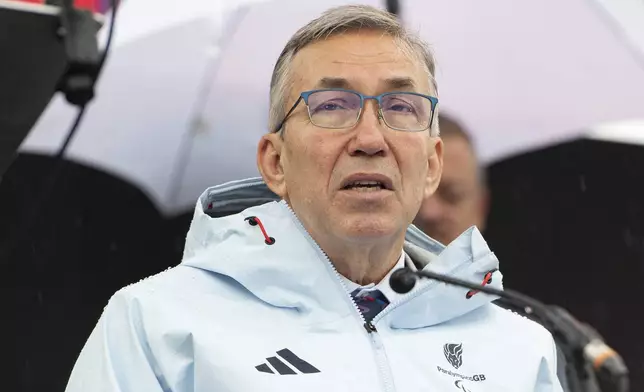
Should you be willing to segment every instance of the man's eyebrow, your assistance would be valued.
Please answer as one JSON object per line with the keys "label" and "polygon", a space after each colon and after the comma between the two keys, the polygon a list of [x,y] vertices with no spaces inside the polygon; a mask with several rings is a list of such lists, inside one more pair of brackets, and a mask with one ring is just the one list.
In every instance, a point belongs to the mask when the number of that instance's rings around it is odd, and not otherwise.
{"label": "man's eyebrow", "polygon": [[[406,89],[411,90],[415,90],[417,86],[416,82],[412,78],[406,77],[394,77],[392,78],[384,79],[380,84],[385,87],[385,91],[390,90],[402,90]],[[351,89],[352,85],[347,79],[335,77],[322,77],[316,85],[316,88],[334,88]]]}
{"label": "man's eyebrow", "polygon": [[416,88],[416,84],[412,78],[406,77],[395,77],[384,80],[384,85],[386,85],[388,89],[398,89],[396,90],[405,89],[409,89],[413,90]]}
{"label": "man's eyebrow", "polygon": [[317,88],[337,88],[348,89],[351,87],[349,82],[347,79],[334,77],[324,77],[320,79],[316,85]]}

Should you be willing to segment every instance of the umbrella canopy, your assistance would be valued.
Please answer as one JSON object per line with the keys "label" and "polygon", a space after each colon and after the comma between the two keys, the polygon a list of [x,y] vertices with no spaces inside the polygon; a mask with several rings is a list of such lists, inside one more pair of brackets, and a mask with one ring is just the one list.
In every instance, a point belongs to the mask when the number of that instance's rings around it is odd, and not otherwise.
{"label": "umbrella canopy", "polygon": [[630,46],[635,56],[639,58],[641,62],[644,62],[644,25],[642,22],[644,19],[644,2],[637,0],[622,0],[618,1],[610,0],[593,0],[601,13],[606,17],[608,22],[614,25],[616,34],[626,39],[626,44]]}
{"label": "umbrella canopy", "polygon": [[[274,63],[285,42],[296,29],[331,6],[350,2],[341,0],[318,2],[283,0],[247,3],[233,9],[217,2],[190,0],[177,11],[171,2],[156,1],[151,13],[151,0],[124,3],[113,53],[98,88],[99,94],[69,150],[68,157],[124,177],[139,185],[165,214],[173,214],[191,207],[199,193],[210,185],[257,174],[255,155],[257,139],[266,131],[269,80]],[[482,157],[488,163],[521,151],[574,137],[592,125],[607,121],[644,117],[644,69],[628,46],[615,32],[611,20],[588,0],[521,2],[510,0],[444,2],[436,0],[401,0],[403,22],[417,31],[432,45],[437,57],[441,106],[460,117],[476,133]],[[22,147],[23,151],[49,152],[59,145],[71,117],[63,102],[55,99]],[[370,0],[361,2],[384,7],[384,1]]]}

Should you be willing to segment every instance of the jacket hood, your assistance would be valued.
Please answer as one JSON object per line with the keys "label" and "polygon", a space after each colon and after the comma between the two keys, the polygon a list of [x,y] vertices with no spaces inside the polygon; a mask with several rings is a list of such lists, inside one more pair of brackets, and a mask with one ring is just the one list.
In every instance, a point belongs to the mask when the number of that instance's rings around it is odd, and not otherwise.
{"label": "jacket hood", "polygon": [[[286,202],[270,191],[260,177],[236,181],[209,188],[202,195],[197,203],[190,229],[187,235],[182,264],[220,275],[231,284],[240,285],[250,294],[271,305],[309,313],[316,320],[332,317],[344,317],[355,311],[339,275],[325,254],[306,231]],[[425,269],[481,284],[487,273],[493,271],[491,287],[502,289],[502,277],[498,269],[498,261],[477,229],[473,226],[446,247],[412,225],[408,228],[404,248],[411,268]],[[399,301],[390,305],[391,309],[383,319],[393,328],[419,328],[444,322],[463,315],[493,301],[497,297],[481,294],[466,298],[467,289],[423,279],[417,282],[413,290]]]}

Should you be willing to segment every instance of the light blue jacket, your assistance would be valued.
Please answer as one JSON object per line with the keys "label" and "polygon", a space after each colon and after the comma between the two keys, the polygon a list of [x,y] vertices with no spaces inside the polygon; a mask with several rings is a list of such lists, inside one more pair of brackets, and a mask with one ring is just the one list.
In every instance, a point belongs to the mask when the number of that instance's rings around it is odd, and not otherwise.
{"label": "light blue jacket", "polygon": [[[186,242],[182,264],[120,290],[113,296],[82,351],[72,373],[66,392],[213,392],[252,391],[275,392],[359,391],[416,392],[440,391],[503,392],[539,392],[562,391],[556,376],[556,353],[552,336],[542,326],[490,303],[494,298],[480,293],[466,300],[467,290],[427,280],[419,281],[413,291],[388,306],[372,321],[376,331],[369,330],[330,261],[305,230],[287,204],[276,199],[259,180],[252,179],[211,188],[200,198]],[[445,248],[411,226],[405,247],[410,267],[427,265],[425,269],[480,283],[486,273],[498,268],[498,261],[476,228],[470,229]],[[259,225],[250,225],[246,217],[258,217],[275,244],[267,245]],[[501,273],[496,271],[489,285],[501,289]]]}

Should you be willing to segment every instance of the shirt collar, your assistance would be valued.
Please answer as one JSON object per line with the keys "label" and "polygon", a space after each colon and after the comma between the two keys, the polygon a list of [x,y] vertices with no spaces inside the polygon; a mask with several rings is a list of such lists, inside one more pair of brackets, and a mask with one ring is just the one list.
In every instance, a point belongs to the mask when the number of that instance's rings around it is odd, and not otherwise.
{"label": "shirt collar", "polygon": [[353,293],[357,289],[363,290],[370,291],[378,290],[383,293],[390,303],[398,296],[400,295],[392,290],[389,283],[389,279],[392,273],[400,268],[404,268],[405,264],[405,253],[401,251],[401,255],[397,262],[394,266],[382,280],[378,284],[372,283],[363,286],[356,283],[341,275],[341,277],[347,289],[348,293]]}

